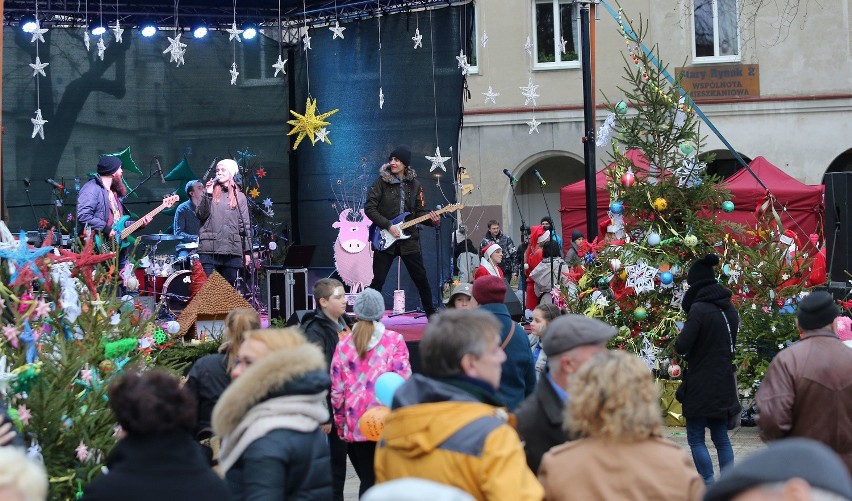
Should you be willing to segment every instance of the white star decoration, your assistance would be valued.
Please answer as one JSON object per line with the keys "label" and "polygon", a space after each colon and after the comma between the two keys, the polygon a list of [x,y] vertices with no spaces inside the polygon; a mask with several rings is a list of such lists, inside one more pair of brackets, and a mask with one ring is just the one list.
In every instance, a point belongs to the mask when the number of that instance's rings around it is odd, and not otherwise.
{"label": "white star decoration", "polygon": [[489,39],[487,32],[483,31],[483,33],[481,41],[481,45],[484,49],[485,48]]}
{"label": "white star decoration", "polygon": [[333,40],[339,37],[339,38],[344,39],[343,31],[347,28],[340,26],[338,21],[336,21],[334,26],[333,27],[329,27],[329,30],[332,31],[333,35]]}
{"label": "white star decoration", "polygon": [[527,55],[530,56],[532,55],[532,49],[533,47],[531,41],[530,36],[527,36],[524,46],[524,49]]}
{"label": "white star decoration", "polygon": [[304,49],[305,51],[313,49],[311,47],[311,38],[307,30],[306,28],[302,38]]}
{"label": "white star decoration", "polygon": [[383,90],[380,86],[379,93],[379,103],[380,109],[383,109],[383,105],[385,101],[383,91]]}
{"label": "white star decoration", "polygon": [[111,29],[114,33],[115,41],[118,43],[123,43],[123,38],[122,40],[123,33],[125,30],[120,27],[118,19],[116,19],[115,26]]}
{"label": "white star decoration", "polygon": [[90,39],[89,34],[87,29],[86,31],[84,31],[83,39],[86,50],[87,51],[91,50],[90,49]]}
{"label": "white star decoration", "polygon": [[331,133],[324,127],[322,127],[315,132],[315,136],[317,141],[323,141],[327,143],[331,144],[330,140],[328,139],[328,135]]}
{"label": "white star decoration", "polygon": [[694,158],[691,159],[685,158],[680,166],[674,169],[673,173],[677,179],[677,186],[683,188],[690,188],[696,185],[707,166],[705,162],[696,162]]}
{"label": "white star decoration", "polygon": [[238,70],[237,72],[237,67],[235,62],[233,62],[230,71],[231,78],[230,83],[232,85],[236,85],[237,78],[239,74]]}
{"label": "white star decoration", "polygon": [[650,267],[644,260],[640,260],[634,265],[626,266],[627,276],[626,286],[631,287],[635,290],[636,294],[654,290],[654,278],[657,273],[657,269]]}
{"label": "white star decoration", "polygon": [[37,55],[34,63],[28,65],[33,69],[33,77],[39,74],[46,76],[44,68],[50,64],[46,62],[44,63],[41,62],[39,57]]}
{"label": "white star decoration", "polygon": [[229,42],[235,39],[239,42],[243,41],[240,36],[245,30],[238,29],[234,21],[231,27],[224,30],[229,33]]}
{"label": "white star decoration", "polygon": [[491,85],[490,87],[489,85],[487,92],[481,94],[485,96],[485,104],[486,104],[490,101],[491,103],[496,104],[496,99],[500,94],[501,93],[494,92]]}
{"label": "white star decoration", "polygon": [[462,49],[457,57],[456,55],[459,70],[460,68],[463,75],[468,75],[470,68],[470,66],[464,53]]}
{"label": "white star decoration", "polygon": [[533,132],[539,133],[538,128],[538,126],[542,123],[538,121],[537,121],[535,117],[534,115],[531,120],[525,123],[529,126],[529,132],[530,136]]}
{"label": "white star decoration", "polygon": [[434,156],[425,156],[425,158],[431,162],[430,172],[432,172],[439,168],[446,172],[446,166],[443,164],[448,160],[450,160],[450,157],[445,157],[441,156],[440,148],[438,145]]}
{"label": "white star decoration", "polygon": [[263,204],[264,206],[267,210],[271,208],[273,204],[273,201],[269,198],[268,197],[264,199]]}
{"label": "white star decoration", "polygon": [[41,27],[38,21],[36,21],[36,26],[34,30],[30,33],[32,38],[31,39],[31,43],[33,43],[37,40],[41,42],[41,43],[45,43],[45,40],[43,36],[49,30]]}
{"label": "white star decoration", "polygon": [[651,341],[648,336],[643,334],[642,337],[642,347],[638,355],[646,364],[650,370],[658,369],[658,362],[657,360],[659,355],[662,351],[662,349],[654,345]]}
{"label": "white star decoration", "polygon": [[274,77],[278,77],[277,76],[280,71],[283,75],[286,75],[286,71],[285,69],[288,59],[282,60],[280,53],[276,62],[272,66],[275,70]]}
{"label": "white star decoration", "polygon": [[415,35],[411,38],[414,42],[414,49],[421,48],[422,48],[422,35],[420,34],[419,27],[415,29]]}
{"label": "white star decoration", "polygon": [[167,37],[170,44],[162,53],[170,53],[170,62],[176,62],[178,67],[184,63],[183,57],[187,44],[181,42],[180,39],[182,34],[178,33],[174,38]]}
{"label": "white star decoration", "polygon": [[44,132],[43,125],[49,121],[42,119],[42,113],[40,109],[35,110],[35,117],[30,119],[34,126],[31,138],[35,138],[38,134],[43,141],[44,138]]}
{"label": "white star decoration", "polygon": [[559,43],[560,43],[561,48],[561,52],[562,54],[566,54],[567,50],[566,48],[567,42],[564,38],[561,38]]}
{"label": "white star decoration", "polygon": [[682,304],[683,297],[686,291],[687,286],[685,282],[684,282],[681,287],[673,289],[672,292],[673,296],[670,305],[675,308],[682,309]]}
{"label": "white star decoration", "polygon": [[735,284],[739,281],[742,271],[739,265],[729,266],[729,278],[726,284]]}
{"label": "white star decoration", "polygon": [[540,96],[537,92],[539,85],[533,83],[532,78],[529,78],[528,85],[520,88],[522,90],[522,94],[525,98],[525,106],[527,106],[532,102],[533,106],[536,106],[536,98]]}
{"label": "white star decoration", "polygon": [[106,48],[105,43],[103,39],[103,37],[100,37],[97,44],[97,55],[100,59],[103,62],[104,58]]}

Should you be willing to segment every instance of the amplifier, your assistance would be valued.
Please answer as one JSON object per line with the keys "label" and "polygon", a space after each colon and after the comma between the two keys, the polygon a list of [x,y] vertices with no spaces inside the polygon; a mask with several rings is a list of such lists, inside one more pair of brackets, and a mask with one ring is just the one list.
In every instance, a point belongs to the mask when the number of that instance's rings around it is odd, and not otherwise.
{"label": "amplifier", "polygon": [[298,310],[308,310],[307,268],[300,269],[267,270],[267,290],[269,317],[286,321]]}

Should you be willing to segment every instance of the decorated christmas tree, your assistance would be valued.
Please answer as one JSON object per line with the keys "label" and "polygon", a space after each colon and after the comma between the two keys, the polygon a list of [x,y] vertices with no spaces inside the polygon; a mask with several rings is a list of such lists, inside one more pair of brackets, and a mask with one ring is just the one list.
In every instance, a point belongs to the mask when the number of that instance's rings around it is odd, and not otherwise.
{"label": "decorated christmas tree", "polygon": [[668,73],[656,54],[642,43],[648,26],[635,27],[622,17],[621,32],[628,45],[622,99],[608,104],[610,113],[598,134],[598,146],[611,145],[607,187],[610,198],[608,221],[602,225],[605,235],[583,245],[581,266],[574,267],[556,299],[575,312],[604,319],[620,328],[612,347],[629,350],[642,356],[659,378],[678,378],[681,363],[672,346],[685,315],[681,307],[688,269],[693,260],[714,252],[721,258],[719,282],[731,289],[742,319],[737,346],[739,381],[745,397],[759,384],[768,363],[777,351],[797,336],[792,308],[808,283],[801,270],[807,270],[815,249],[797,242],[794,232],[785,232],[784,221],[792,222],[770,194],[759,210],[758,224],[748,228],[726,221],[724,215],[733,211],[736,203],[720,178],[705,172],[709,157],[700,157],[703,141],[693,103]]}

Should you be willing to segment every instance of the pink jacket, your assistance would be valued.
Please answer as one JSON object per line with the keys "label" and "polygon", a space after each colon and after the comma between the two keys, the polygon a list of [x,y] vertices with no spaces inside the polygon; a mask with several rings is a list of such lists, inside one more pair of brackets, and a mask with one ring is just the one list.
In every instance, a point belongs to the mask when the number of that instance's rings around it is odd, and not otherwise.
{"label": "pink jacket", "polygon": [[375,322],[375,330],[364,359],[360,359],[354,345],[351,334],[343,337],[336,347],[331,364],[331,398],[334,422],[340,436],[343,440],[351,442],[367,440],[360,431],[358,421],[368,409],[382,405],[375,396],[375,382],[380,375],[387,372],[396,372],[407,380],[412,374],[408,350],[402,335],[396,331],[386,330],[383,324]]}

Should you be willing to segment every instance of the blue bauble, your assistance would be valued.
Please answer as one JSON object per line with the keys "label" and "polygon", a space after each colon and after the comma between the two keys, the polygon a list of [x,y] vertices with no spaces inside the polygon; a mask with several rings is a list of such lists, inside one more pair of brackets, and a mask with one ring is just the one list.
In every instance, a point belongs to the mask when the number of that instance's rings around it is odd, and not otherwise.
{"label": "blue bauble", "polygon": [[623,203],[619,201],[615,201],[610,204],[610,211],[614,214],[618,215],[623,213]]}
{"label": "blue bauble", "polygon": [[667,271],[660,273],[660,280],[661,284],[666,285],[668,285],[672,283],[674,278],[672,273],[668,271]]}
{"label": "blue bauble", "polygon": [[661,238],[659,234],[655,232],[653,232],[648,235],[647,239],[647,243],[651,246],[656,246],[660,244],[661,240]]}
{"label": "blue bauble", "polygon": [[735,204],[733,202],[728,200],[729,201],[724,201],[722,205],[722,208],[724,212],[729,213],[733,212],[735,208]]}

